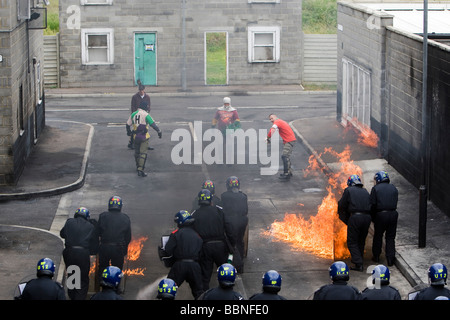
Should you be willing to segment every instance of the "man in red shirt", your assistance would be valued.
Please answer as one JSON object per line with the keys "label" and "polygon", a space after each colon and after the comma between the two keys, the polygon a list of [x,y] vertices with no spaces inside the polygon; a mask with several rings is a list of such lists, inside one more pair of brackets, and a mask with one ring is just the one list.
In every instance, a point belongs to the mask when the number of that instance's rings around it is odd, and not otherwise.
{"label": "man in red shirt", "polygon": [[283,141],[283,149],[281,157],[283,161],[284,171],[279,178],[283,180],[289,180],[292,175],[290,156],[292,153],[293,148],[296,141],[295,135],[292,129],[288,123],[280,119],[274,114],[270,114],[269,119],[273,124],[268,134],[267,139],[268,144],[272,136],[275,131],[278,130],[279,134]]}

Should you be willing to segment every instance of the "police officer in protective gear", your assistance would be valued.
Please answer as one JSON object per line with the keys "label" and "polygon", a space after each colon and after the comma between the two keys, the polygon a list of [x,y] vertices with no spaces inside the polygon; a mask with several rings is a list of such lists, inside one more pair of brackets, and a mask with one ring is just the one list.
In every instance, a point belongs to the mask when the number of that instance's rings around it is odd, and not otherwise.
{"label": "police officer in protective gear", "polygon": [[370,209],[370,197],[368,191],[364,188],[359,176],[355,174],[349,177],[347,181],[347,188],[345,189],[341,198],[338,202],[338,211],[339,217],[347,226],[347,245],[351,255],[351,260],[355,265],[351,270],[363,271],[363,258],[365,242],[371,222]]}
{"label": "police officer in protective gear", "polygon": [[90,213],[88,209],[84,207],[80,207],[75,212],[74,217],[67,220],[60,232],[61,238],[65,239],[65,248],[63,251],[63,256],[66,268],[72,265],[77,265],[80,269],[80,288],[68,289],[68,295],[71,300],[85,300],[87,296],[89,285],[90,255],[96,255],[98,248],[98,236],[96,232],[96,221],[90,218]]}
{"label": "police officer in protective gear", "polygon": [[277,271],[273,270],[269,270],[263,275],[262,280],[262,292],[255,294],[248,299],[251,300],[285,300],[287,299],[277,293],[281,290],[281,284],[282,280],[281,276]]}
{"label": "police officer in protective gear", "polygon": [[30,280],[26,285],[19,299],[26,300],[66,300],[65,294],[63,286],[59,283],[52,280],[55,272],[55,265],[50,258],[44,258],[39,260],[37,264],[37,279]]}
{"label": "police officer in protective gear", "polygon": [[162,300],[175,300],[178,288],[178,287],[173,279],[167,278],[161,280],[158,285],[158,293],[156,298]]}
{"label": "police officer in protective gear", "polygon": [[381,265],[377,265],[372,272],[372,280],[373,286],[365,288],[362,292],[362,300],[401,300],[401,296],[398,290],[390,285],[390,272],[387,266]]}
{"label": "police officer in protective gear", "polygon": [[[211,200],[211,205],[215,206],[216,205],[221,206],[222,208],[222,203],[220,198],[215,194],[215,185],[213,181],[209,180],[205,180],[202,185],[201,188],[202,189],[208,189],[211,193],[213,197],[212,202]],[[192,211],[197,210],[199,207],[198,201],[198,197],[197,195],[193,201],[192,208],[191,212]]]}
{"label": "police officer in protective gear", "polygon": [[349,277],[349,271],[348,267],[346,263],[341,261],[337,261],[332,264],[329,269],[329,274],[332,281],[332,284],[325,285],[320,288],[314,293],[313,300],[361,300],[361,292],[356,288],[352,286],[347,284]]}
{"label": "police officer in protective gear", "polygon": [[209,289],[209,284],[213,270],[214,263],[219,266],[227,262],[228,255],[233,252],[235,241],[233,237],[232,227],[221,207],[211,205],[212,199],[212,195],[210,191],[206,189],[202,189],[198,194],[198,201],[200,208],[194,211],[192,215],[195,220],[194,224],[194,228],[203,240],[202,251],[200,263],[202,274],[203,290]]}
{"label": "police officer in protective gear", "polygon": [[171,279],[179,286],[186,280],[190,286],[193,297],[197,299],[203,291],[201,272],[201,268],[199,263],[203,242],[203,241],[199,235],[193,228],[194,220],[189,212],[185,210],[181,210],[176,213],[174,220],[178,227],[170,236],[165,246],[165,250],[168,255],[173,257],[175,261],[167,277]]}
{"label": "police officer in protective gear", "polygon": [[127,255],[128,247],[131,240],[131,223],[129,217],[125,213],[121,212],[123,204],[122,199],[117,196],[113,196],[109,199],[108,206],[108,210],[99,215],[98,226],[98,233],[100,238],[99,255],[99,272],[103,272],[109,265],[115,266],[122,270],[124,262],[124,256]]}
{"label": "police officer in protective gear", "polygon": [[233,290],[235,283],[237,272],[234,266],[228,263],[225,263],[220,266],[217,271],[217,278],[219,285],[218,287],[210,289],[205,292],[200,296],[199,300],[244,300],[243,296],[239,293]]}
{"label": "police officer in protective gear", "polygon": [[446,297],[450,298],[450,290],[444,286],[447,284],[447,269],[445,265],[441,263],[434,263],[428,270],[428,277],[430,286],[418,292],[414,299],[415,300],[434,300],[438,297]]}
{"label": "police officer in protective gear", "polygon": [[92,296],[90,300],[123,300],[123,298],[117,291],[123,275],[122,270],[114,266],[110,266],[103,270],[102,274],[101,283],[102,290]]}
{"label": "police officer in protective gear", "polygon": [[388,173],[384,171],[380,171],[375,174],[374,179],[375,184],[370,193],[371,211],[372,219],[374,223],[374,232],[372,248],[373,257],[372,260],[378,263],[382,249],[383,234],[385,234],[385,253],[388,266],[392,266],[394,264],[395,254],[395,240],[398,217],[397,207],[398,197],[398,190],[394,185],[390,183],[390,179]]}
{"label": "police officer in protective gear", "polygon": [[235,266],[239,273],[243,273],[244,269],[244,262],[245,250],[244,237],[248,224],[248,204],[247,195],[240,190],[240,181],[236,176],[227,177],[226,183],[227,191],[221,194],[222,206],[225,214],[233,226],[234,236],[236,243],[233,258],[233,265]]}

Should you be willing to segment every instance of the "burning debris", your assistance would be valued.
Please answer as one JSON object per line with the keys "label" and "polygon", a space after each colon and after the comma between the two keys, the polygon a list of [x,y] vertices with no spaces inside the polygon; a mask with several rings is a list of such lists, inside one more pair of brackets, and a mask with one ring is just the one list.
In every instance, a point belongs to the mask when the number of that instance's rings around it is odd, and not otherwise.
{"label": "burning debris", "polygon": [[[128,250],[125,264],[127,267],[122,270],[123,274],[129,276],[131,275],[144,276],[144,272],[147,268],[136,268],[132,269],[128,268],[129,261],[137,261],[139,258],[144,245],[144,242],[148,240],[148,237],[141,237],[137,239],[132,239],[128,246]],[[89,274],[93,274],[96,269],[96,261],[94,260],[91,264]]]}
{"label": "burning debris", "polygon": [[[323,198],[322,203],[318,206],[316,215],[306,219],[301,215],[286,213],[282,221],[276,221],[272,223],[269,229],[263,232],[264,235],[272,237],[274,241],[280,241],[288,243],[295,250],[303,250],[323,258],[336,259],[344,259],[349,257],[350,255],[346,245],[347,231],[347,227],[339,218],[337,212],[337,196],[340,196],[345,188],[347,187],[346,182],[348,177],[353,174],[362,175],[362,169],[351,160],[351,152],[350,147],[348,144],[343,151],[339,153],[331,148],[325,148],[323,152],[318,155],[319,159],[325,154],[333,156],[337,161],[338,165],[334,172],[327,173],[328,179],[327,195]],[[370,128],[359,125],[358,127],[364,127],[364,131],[359,131],[358,143],[375,148],[378,144],[378,137]],[[323,167],[320,164],[317,158],[311,155],[309,159],[309,165],[304,171],[304,176],[317,175],[323,171]]]}

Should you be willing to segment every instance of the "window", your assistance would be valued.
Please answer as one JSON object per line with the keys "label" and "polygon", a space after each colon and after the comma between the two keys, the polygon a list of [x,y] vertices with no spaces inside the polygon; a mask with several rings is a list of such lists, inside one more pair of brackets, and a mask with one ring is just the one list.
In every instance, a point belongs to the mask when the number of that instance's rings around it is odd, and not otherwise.
{"label": "window", "polygon": [[80,4],[83,5],[111,5],[113,4],[113,0],[80,0]]}
{"label": "window", "polygon": [[248,27],[248,58],[249,62],[279,62],[280,58],[280,27]]}
{"label": "window", "polygon": [[371,73],[360,66],[344,58],[343,57],[342,64],[343,83],[342,110],[343,115],[342,119],[344,122],[356,119],[359,123],[370,126],[371,98]]}
{"label": "window", "polygon": [[105,28],[103,29],[82,29],[81,34],[82,64],[90,65],[107,64],[114,64],[114,34],[113,29]]}

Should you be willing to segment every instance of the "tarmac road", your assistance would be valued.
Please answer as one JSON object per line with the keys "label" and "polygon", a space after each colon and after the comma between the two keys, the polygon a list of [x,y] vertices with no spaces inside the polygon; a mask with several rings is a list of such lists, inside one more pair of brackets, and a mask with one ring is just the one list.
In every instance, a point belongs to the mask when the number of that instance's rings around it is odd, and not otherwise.
{"label": "tarmac road", "polygon": [[[306,204],[301,210],[304,215],[315,215],[315,209],[325,194],[325,176],[320,180],[303,178],[302,172],[311,151],[309,145],[318,146],[317,133],[329,130],[331,137],[322,135],[321,144],[325,138],[333,145],[336,134],[332,128],[335,98],[334,94],[308,95],[283,94],[279,96],[232,96],[232,102],[238,101],[241,118],[246,119],[243,125],[260,129],[268,128],[267,111],[276,109],[280,116],[287,119],[304,119],[293,123],[303,137],[302,142],[297,145],[293,157],[295,174],[288,187],[273,176],[259,176],[259,165],[210,166],[206,168],[199,165],[172,165],[167,161],[176,142],[170,141],[168,133],[178,128],[189,128],[188,122],[199,120],[209,123],[214,107],[221,102],[221,96],[191,97],[170,97],[156,96],[152,101],[152,114],[163,130],[163,139],[152,139],[155,150],[149,152],[150,174],[146,179],[137,177],[134,171],[132,151],[126,149],[127,139],[122,124],[127,115],[128,98],[124,96],[112,98],[87,97],[72,99],[48,98],[47,103],[47,115],[49,131],[58,130],[69,135],[72,140],[89,141],[90,154],[83,187],[68,193],[29,200],[17,200],[0,203],[2,231],[9,229],[22,233],[30,226],[56,233],[63,222],[80,206],[88,206],[94,218],[106,208],[107,199],[113,194],[121,194],[125,203],[123,211],[132,216],[134,236],[148,235],[141,257],[134,266],[147,268],[144,277],[133,276],[127,279],[125,298],[134,300],[139,292],[168,272],[157,258],[156,249],[161,234],[168,232],[174,228],[172,220],[175,212],[191,204],[201,182],[207,177],[219,182],[219,193],[223,191],[225,178],[231,174],[238,175],[242,182],[242,189],[249,195],[251,228],[245,274],[241,276],[237,286],[247,296],[260,290],[260,281],[263,272],[273,268],[281,272],[284,280],[281,294],[290,299],[307,299],[312,292],[321,285],[328,282],[327,268],[332,261],[292,250],[284,244],[271,241],[260,234],[274,219],[281,219],[285,212],[295,213],[300,212],[298,203]],[[15,270],[16,274],[7,269],[9,283],[0,297],[7,300],[10,295],[11,289],[23,275],[32,274],[37,256],[41,253],[58,258],[61,248],[61,241],[51,234],[43,233],[45,239],[36,243],[42,244],[46,241],[54,242],[59,245],[41,247],[35,243],[36,238],[14,240],[18,234],[2,232],[0,254],[27,270]],[[393,267],[392,276],[404,297],[412,286],[397,269]],[[366,283],[368,274],[351,272],[351,282],[361,290]],[[407,229],[400,228],[398,242],[410,252],[412,248],[407,242]],[[73,122],[63,122],[60,120],[90,123],[95,130],[90,139],[84,124],[72,127]],[[187,283],[182,285],[179,298],[190,299]],[[374,158],[364,159],[369,177]],[[416,280],[423,270],[415,267],[410,277]],[[398,177],[402,187],[413,195],[414,190]],[[75,182],[80,175],[69,170],[65,177],[71,175]],[[77,148],[75,143],[64,144],[64,150]],[[368,239],[366,259],[370,259],[370,239]],[[50,139],[49,144],[55,148],[60,145]],[[61,172],[77,166],[68,164],[67,168],[60,168]],[[420,256],[423,265],[429,262],[426,257]],[[23,181],[28,180],[27,172],[23,172]],[[179,105],[187,106],[181,113]],[[18,191],[2,189],[4,193]],[[19,192],[28,192],[24,186]],[[439,224],[444,230],[448,224]],[[434,253],[438,258],[442,252]],[[390,171],[396,179],[395,171]],[[58,178],[54,179],[47,184],[55,182]]]}

